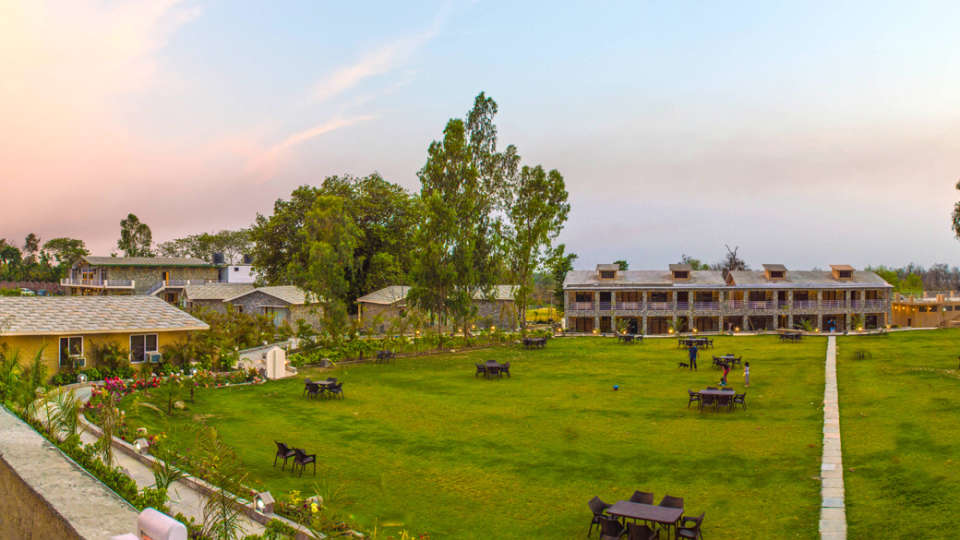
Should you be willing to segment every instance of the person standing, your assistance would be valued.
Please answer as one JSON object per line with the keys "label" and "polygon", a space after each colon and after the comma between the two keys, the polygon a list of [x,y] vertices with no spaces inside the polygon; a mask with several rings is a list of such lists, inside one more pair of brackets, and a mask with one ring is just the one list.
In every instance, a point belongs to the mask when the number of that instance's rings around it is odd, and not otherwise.
{"label": "person standing", "polygon": [[698,350],[695,344],[691,344],[688,350],[689,354],[689,370],[697,370],[697,358]]}
{"label": "person standing", "polygon": [[730,364],[728,363],[724,363],[723,366],[723,375],[720,382],[720,385],[724,387],[727,385],[727,377],[730,370]]}
{"label": "person standing", "polygon": [[744,367],[744,369],[745,387],[749,387],[750,371],[750,366],[749,362],[745,362]]}

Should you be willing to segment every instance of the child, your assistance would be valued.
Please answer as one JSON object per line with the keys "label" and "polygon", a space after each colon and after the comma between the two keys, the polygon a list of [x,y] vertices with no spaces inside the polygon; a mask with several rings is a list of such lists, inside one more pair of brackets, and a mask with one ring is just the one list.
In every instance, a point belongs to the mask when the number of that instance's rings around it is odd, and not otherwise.
{"label": "child", "polygon": [[728,363],[723,365],[723,375],[720,382],[720,385],[724,387],[727,385],[727,376],[730,370],[730,366]]}
{"label": "child", "polygon": [[750,366],[749,362],[744,362],[744,367],[745,387],[749,387],[750,367]]}

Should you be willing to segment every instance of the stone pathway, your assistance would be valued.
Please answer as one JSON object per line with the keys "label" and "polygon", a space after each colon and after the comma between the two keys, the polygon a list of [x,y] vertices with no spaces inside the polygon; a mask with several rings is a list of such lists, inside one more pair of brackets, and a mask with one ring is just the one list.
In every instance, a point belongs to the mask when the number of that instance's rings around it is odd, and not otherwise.
{"label": "stone pathway", "polygon": [[823,437],[823,450],[821,470],[822,489],[821,493],[822,499],[819,526],[820,537],[824,540],[845,540],[847,530],[845,508],[842,458],[836,366],[836,337],[828,336],[825,366],[824,414]]}

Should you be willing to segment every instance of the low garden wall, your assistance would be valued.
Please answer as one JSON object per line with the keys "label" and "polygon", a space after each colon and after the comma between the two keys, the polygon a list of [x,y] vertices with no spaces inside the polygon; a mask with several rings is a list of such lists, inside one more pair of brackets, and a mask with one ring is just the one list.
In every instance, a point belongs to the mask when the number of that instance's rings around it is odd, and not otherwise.
{"label": "low garden wall", "polygon": [[0,538],[104,539],[112,536],[136,531],[138,513],[135,509],[64,455],[43,437],[9,411],[0,406],[0,509]]}

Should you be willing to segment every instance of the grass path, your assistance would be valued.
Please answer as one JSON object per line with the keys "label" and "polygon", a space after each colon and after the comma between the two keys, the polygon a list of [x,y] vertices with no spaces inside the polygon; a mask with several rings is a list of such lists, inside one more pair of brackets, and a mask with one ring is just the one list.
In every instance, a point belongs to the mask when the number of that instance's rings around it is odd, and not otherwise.
{"label": "grass path", "polygon": [[[747,411],[702,413],[687,407],[686,391],[717,383],[720,372],[706,367],[695,373],[676,366],[685,356],[673,340],[654,340],[631,346],[600,338],[553,339],[545,350],[495,349],[400,360],[394,364],[346,366],[328,373],[345,381],[346,400],[312,401],[301,398],[302,378],[201,393],[189,410],[174,414],[173,423],[209,422],[238,452],[254,478],[276,495],[290,490],[344,492],[337,502],[365,526],[387,523],[434,538],[576,538],[584,536],[590,515],[586,503],[594,494],[609,502],[627,498],[637,489],[684,497],[688,514],[706,513],[706,538],[817,538],[825,340],[813,338],[798,344],[780,344],[774,336],[718,337],[716,352],[735,352],[752,364]],[[319,454],[318,477],[297,478],[273,468],[274,438]],[[490,380],[475,379],[473,363],[491,358],[512,362],[512,379]],[[161,429],[164,422],[146,411],[140,419],[132,411],[130,421]],[[742,391],[742,372],[730,372],[731,385]]]}

